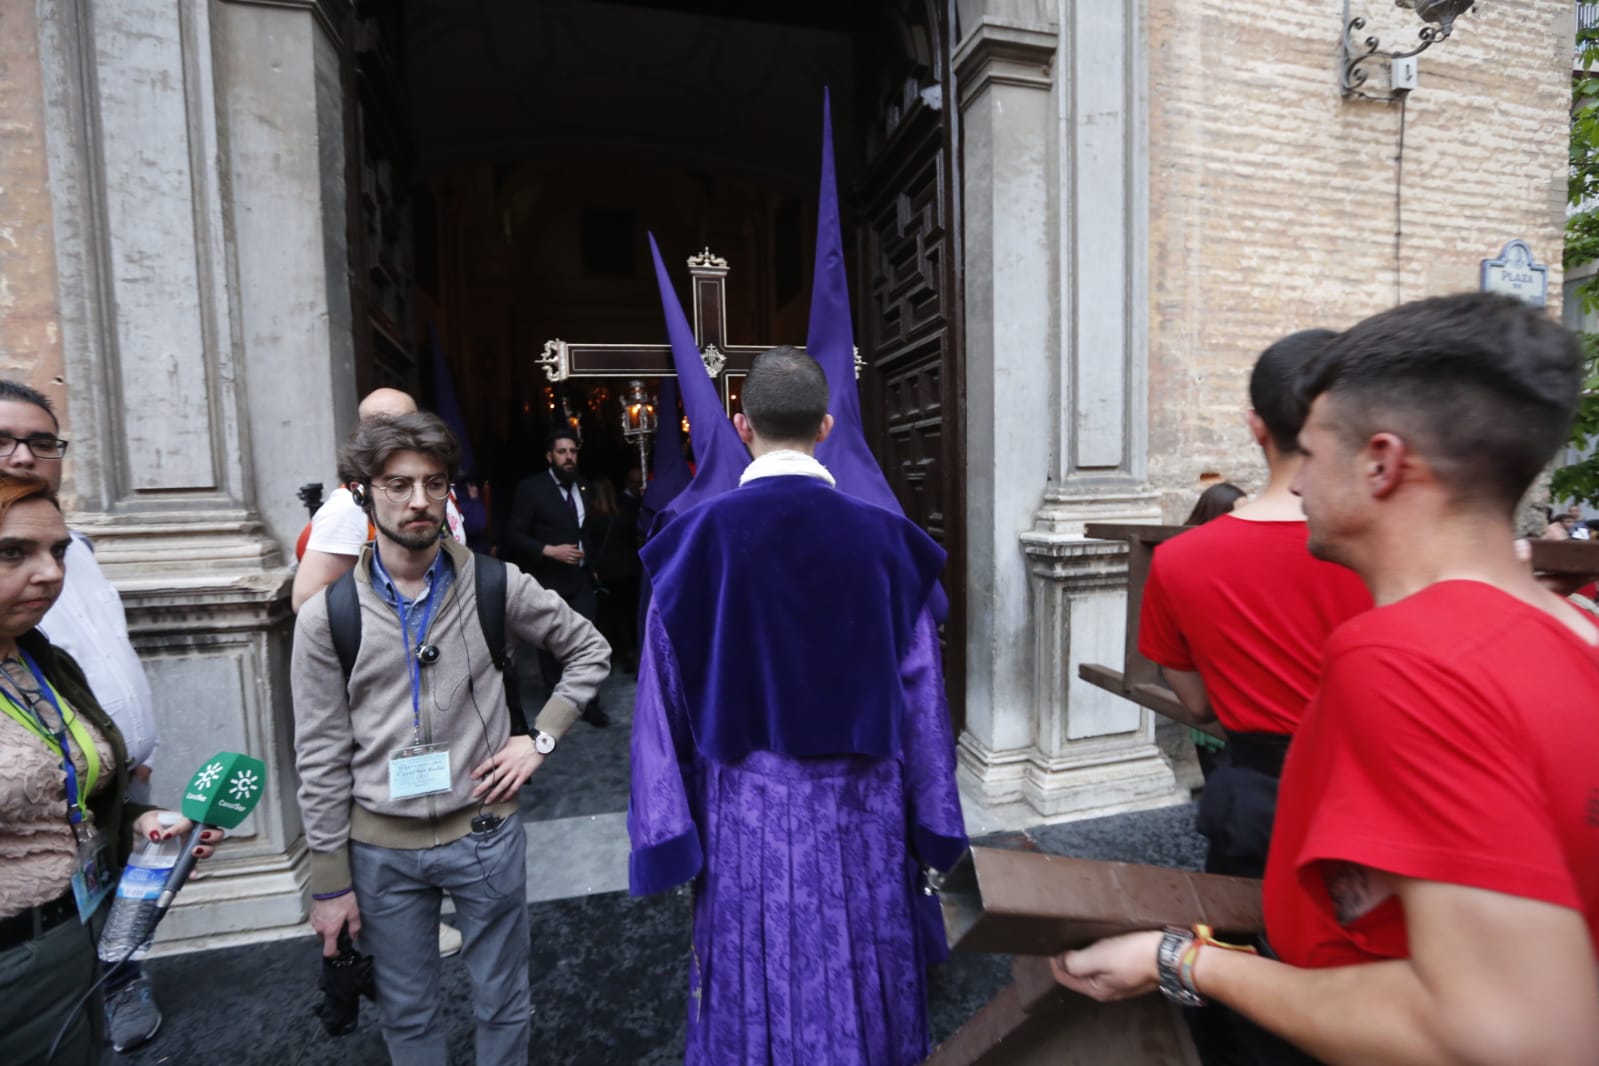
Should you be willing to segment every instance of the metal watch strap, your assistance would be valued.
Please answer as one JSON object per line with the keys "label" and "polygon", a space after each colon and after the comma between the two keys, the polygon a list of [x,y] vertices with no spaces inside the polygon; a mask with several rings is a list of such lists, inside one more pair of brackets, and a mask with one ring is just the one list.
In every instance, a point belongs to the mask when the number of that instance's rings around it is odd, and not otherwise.
{"label": "metal watch strap", "polygon": [[1192,929],[1168,926],[1163,933],[1157,952],[1157,969],[1160,992],[1171,1001],[1185,1007],[1200,1007],[1206,1005],[1206,1001],[1191,987],[1182,980],[1180,966],[1183,956],[1194,943],[1196,936]]}

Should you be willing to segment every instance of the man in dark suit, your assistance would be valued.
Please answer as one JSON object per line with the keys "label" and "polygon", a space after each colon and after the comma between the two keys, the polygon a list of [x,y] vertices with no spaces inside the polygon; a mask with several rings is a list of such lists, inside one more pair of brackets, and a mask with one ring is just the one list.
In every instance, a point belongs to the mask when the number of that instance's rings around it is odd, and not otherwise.
{"label": "man in dark suit", "polygon": [[[550,469],[520,482],[517,488],[509,522],[503,538],[509,559],[548,589],[557,593],[579,614],[592,621],[599,615],[595,577],[587,559],[591,546],[587,528],[589,483],[577,473],[579,443],[572,431],[562,428],[551,434],[546,457]],[[545,684],[552,692],[561,675],[561,663],[550,653],[540,650],[539,661]],[[582,718],[597,727],[609,726],[609,718],[595,698],[584,710]]]}

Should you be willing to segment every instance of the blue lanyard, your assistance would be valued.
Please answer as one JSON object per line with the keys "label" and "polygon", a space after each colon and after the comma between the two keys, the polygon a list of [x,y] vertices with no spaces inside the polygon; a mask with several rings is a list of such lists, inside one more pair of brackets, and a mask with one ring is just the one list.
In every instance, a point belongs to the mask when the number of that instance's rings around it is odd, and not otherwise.
{"label": "blue lanyard", "polygon": [[402,639],[408,664],[413,710],[413,736],[416,743],[421,743],[420,717],[421,663],[417,653],[425,638],[438,602],[442,597],[446,583],[443,579],[444,553],[442,549],[427,573],[427,597],[420,612],[415,643],[411,641],[410,630],[411,615],[405,598],[394,585],[374,547],[373,561],[375,573],[385,584],[393,589],[394,599],[392,605],[396,611],[402,628]]}
{"label": "blue lanyard", "polygon": [[[28,715],[37,726],[37,733],[42,738],[53,737],[55,747],[62,760],[65,777],[65,788],[69,821],[76,831],[83,819],[83,808],[80,801],[77,771],[71,756],[71,746],[68,738],[69,724],[60,702],[33,657],[26,650],[18,649],[21,656],[36,681],[41,698],[48,700],[62,725],[60,731],[52,730],[18,686],[18,697],[6,690],[0,693],[20,711]],[[91,781],[94,772],[91,765]]]}
{"label": "blue lanyard", "polygon": [[404,597],[397,592],[396,607],[402,627],[402,637],[409,665],[413,711],[413,725],[415,740],[421,743],[420,720],[421,661],[417,653],[429,628],[435,607],[440,597],[438,589],[430,583],[428,595],[422,607],[415,644],[411,642],[409,634],[409,614]]}

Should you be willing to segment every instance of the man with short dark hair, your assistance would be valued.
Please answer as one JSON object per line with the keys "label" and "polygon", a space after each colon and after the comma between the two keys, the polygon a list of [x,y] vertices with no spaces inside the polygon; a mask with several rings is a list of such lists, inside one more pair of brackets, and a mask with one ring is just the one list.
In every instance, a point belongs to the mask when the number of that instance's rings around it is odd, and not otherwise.
{"label": "man with short dark hair", "polygon": [[338,584],[312,595],[297,617],[291,672],[300,803],[311,860],[312,924],[330,958],[346,929],[372,957],[384,1036],[394,1063],[441,1064],[447,1055],[439,1012],[437,931],[442,893],[449,892],[464,939],[463,955],[472,985],[479,1064],[526,1063],[529,1008],[525,838],[518,815],[517,792],[554,748],[607,671],[608,648],[593,626],[516,568],[506,567],[504,627],[509,639],[549,650],[562,659],[566,671],[528,731],[512,718],[477,609],[476,556],[441,533],[459,450],[445,423],[429,414],[363,422],[340,461],[358,475],[353,495],[378,532],[344,581],[352,581],[360,640],[346,672],[336,646],[329,601]]}
{"label": "man with short dark hair", "polygon": [[688,1063],[910,1064],[926,1057],[925,967],[945,952],[935,899],[923,893],[922,867],[949,868],[965,848],[935,625],[928,608],[944,558],[942,550],[905,517],[841,493],[812,453],[832,428],[826,380],[814,359],[790,347],[758,355],[745,382],[735,426],[754,456],[737,487],[676,515],[641,552],[654,594],[646,618],[633,727],[630,886],[639,895],[695,880],[687,1051]]}
{"label": "man with short dark hair", "polygon": [[[1296,441],[1305,414],[1295,392],[1295,373],[1337,336],[1328,329],[1298,331],[1273,343],[1257,360],[1250,377],[1246,422],[1268,465],[1266,488],[1234,511],[1160,545],[1154,554],[1140,607],[1139,651],[1157,664],[1187,709],[1203,720],[1220,720],[1228,740],[1207,780],[1198,808],[1197,828],[1207,839],[1206,872],[1259,878],[1264,874],[1283,762],[1292,737],[1320,681],[1323,646],[1335,628],[1371,606],[1371,595],[1353,572],[1314,558],[1307,548],[1308,533],[1300,500],[1289,488],[1304,459]],[[1187,1015],[1196,1046],[1205,1066],[1249,1063],[1247,1024],[1223,1008]]]}
{"label": "man with short dark hair", "polygon": [[1294,388],[1295,373],[1337,336],[1329,330],[1303,330],[1278,340],[1262,353],[1251,372],[1246,424],[1265,457],[1269,478],[1262,492],[1232,512],[1160,545],[1154,554],[1141,605],[1139,651],[1157,664],[1185,706],[1199,718],[1220,721],[1228,733],[1228,746],[1207,784],[1199,807],[1198,828],[1208,839],[1207,872],[1253,877],[1263,876],[1281,767],[1290,740],[1319,682],[1323,644],[1335,628],[1371,606],[1371,596],[1354,573],[1314,558],[1306,548],[1308,533],[1300,500],[1289,489],[1304,459],[1296,440],[1305,415]]}
{"label": "man with short dark hair", "polygon": [[[596,580],[592,565],[593,546],[588,535],[590,483],[578,473],[580,444],[574,431],[561,426],[550,435],[546,456],[548,470],[519,482],[503,538],[507,556],[545,587],[555,592],[582,617],[595,622],[599,612]],[[553,690],[561,678],[561,664],[552,656],[540,652],[539,663],[546,686]],[[584,709],[582,718],[598,728],[609,726],[609,718],[595,697]]]}
{"label": "man with short dark hair", "polygon": [[1514,550],[1513,516],[1521,495],[1564,441],[1582,382],[1583,355],[1574,337],[1538,310],[1504,296],[1469,294],[1410,303],[1361,322],[1310,362],[1298,378],[1310,411],[1299,440],[1307,455],[1294,486],[1304,500],[1313,553],[1359,572],[1378,605],[1335,632],[1328,645],[1322,683],[1287,758],[1265,886],[1266,932],[1279,961],[1224,949],[1201,928],[1119,936],[1054,960],[1058,981],[1103,1000],[1161,989],[1178,1000],[1203,997],[1227,1004],[1322,1061],[1333,1063],[1452,1063],[1590,1066],[1599,1059],[1599,764],[1599,631],[1592,620],[1538,583]]}
{"label": "man with short dark hair", "polygon": [[[100,569],[89,537],[72,530],[61,594],[39,625],[54,645],[69,653],[81,666],[98,701],[126,739],[131,773],[130,798],[149,803],[153,756],[158,742],[151,688],[129,636],[125,612],[119,594]],[[0,379],[0,470],[41,476],[55,493],[60,491],[67,442],[59,438],[59,424],[52,404],[42,393],[21,382]],[[159,1030],[163,1019],[143,967],[136,964],[116,968],[107,979],[105,991],[108,1034],[116,1051],[130,1051],[147,1043]]]}

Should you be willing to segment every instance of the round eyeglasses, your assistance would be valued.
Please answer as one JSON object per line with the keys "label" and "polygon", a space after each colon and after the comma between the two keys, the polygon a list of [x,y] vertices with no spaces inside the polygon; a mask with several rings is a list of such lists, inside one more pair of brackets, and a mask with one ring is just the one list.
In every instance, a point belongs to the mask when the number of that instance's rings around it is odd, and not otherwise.
{"label": "round eyeglasses", "polygon": [[394,503],[408,503],[415,493],[416,487],[420,484],[427,499],[437,502],[447,499],[451,490],[450,482],[445,476],[437,475],[419,482],[411,478],[398,477],[389,479],[380,484],[384,494]]}

